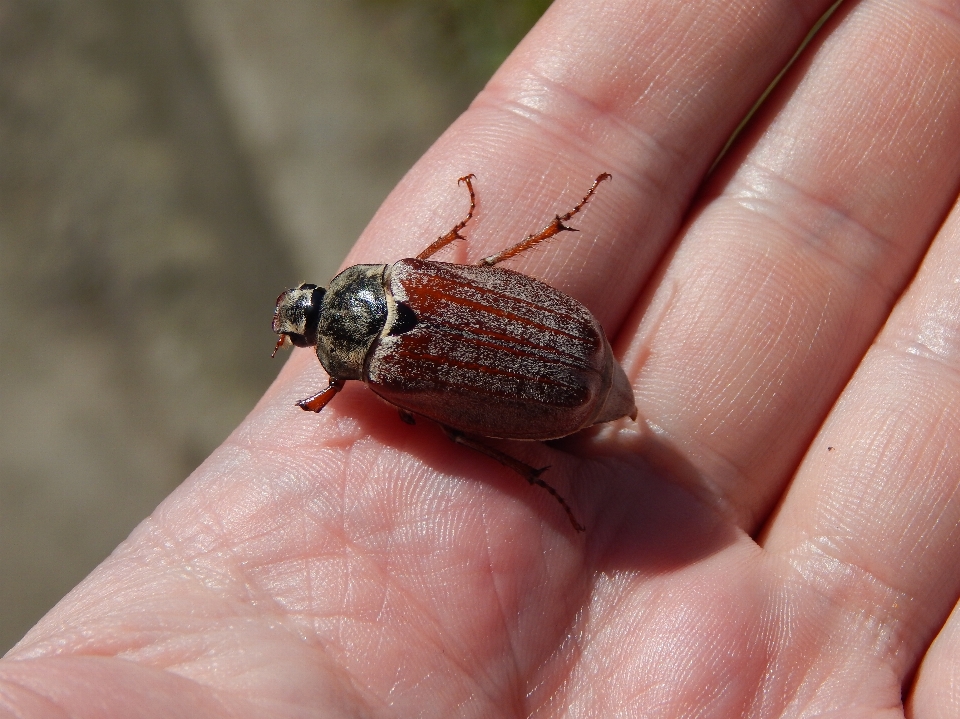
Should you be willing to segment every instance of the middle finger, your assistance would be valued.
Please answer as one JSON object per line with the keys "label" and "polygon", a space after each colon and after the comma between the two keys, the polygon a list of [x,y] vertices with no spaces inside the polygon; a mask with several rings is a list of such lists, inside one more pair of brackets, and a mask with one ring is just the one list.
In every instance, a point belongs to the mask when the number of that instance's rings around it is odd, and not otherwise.
{"label": "middle finger", "polygon": [[639,413],[667,445],[695,468],[694,485],[728,510],[742,528],[753,531],[779,495],[810,440],[905,285],[953,197],[960,166],[960,72],[954,60],[960,53],[960,35],[932,4],[890,4],[881,0],[860,3],[832,21],[806,61],[791,70],[738,153],[727,160],[728,172],[715,178],[713,196],[685,234],[644,317],[632,352]]}

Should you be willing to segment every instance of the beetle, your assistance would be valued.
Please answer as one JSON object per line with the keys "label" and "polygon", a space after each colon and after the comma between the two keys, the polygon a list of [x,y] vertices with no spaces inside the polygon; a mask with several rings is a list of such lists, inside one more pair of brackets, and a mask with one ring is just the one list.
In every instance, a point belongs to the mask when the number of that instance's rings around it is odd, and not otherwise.
{"label": "beetle", "polygon": [[569,296],[534,278],[496,265],[564,231],[577,231],[564,225],[583,208],[609,174],[603,172],[575,207],[518,243],[473,265],[443,263],[428,258],[452,242],[465,239],[461,233],[473,216],[477,204],[471,174],[459,179],[471,196],[467,216],[418,255],[389,264],[358,264],[341,271],[325,289],[309,282],[283,292],[278,296],[271,329],[280,336],[273,353],[286,344],[313,348],[330,378],[328,387],[296,404],[306,411],[320,412],[349,380],[359,380],[399,411],[402,420],[413,424],[415,414],[438,422],[453,441],[490,456],[555,496],[577,531],[584,531],[564,498],[539,476],[547,467],[537,469],[483,443],[480,438],[547,440],[566,436],[589,426],[637,414],[632,388],[600,325],[587,308]]}

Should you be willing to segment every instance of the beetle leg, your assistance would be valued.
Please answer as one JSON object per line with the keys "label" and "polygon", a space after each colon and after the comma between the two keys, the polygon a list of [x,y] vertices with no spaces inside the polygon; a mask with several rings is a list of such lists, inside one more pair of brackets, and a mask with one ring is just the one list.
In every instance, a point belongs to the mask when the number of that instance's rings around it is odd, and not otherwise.
{"label": "beetle leg", "polygon": [[320,412],[343,387],[345,380],[337,379],[331,379],[328,386],[316,394],[310,397],[296,403],[300,408],[306,411]]}
{"label": "beetle leg", "polygon": [[521,475],[532,485],[536,485],[544,489],[554,497],[562,506],[575,530],[579,532],[585,531],[585,527],[578,522],[572,510],[564,498],[550,485],[539,477],[549,467],[537,468],[522,462],[513,457],[445,425],[441,425],[449,438],[455,442],[479,452],[497,461]]}
{"label": "beetle leg", "polygon": [[611,178],[610,173],[603,173],[597,177],[589,191],[573,209],[562,216],[558,215],[547,225],[535,234],[529,235],[521,242],[494,255],[486,257],[476,264],[490,266],[517,255],[554,236],[563,231],[579,231],[562,224],[568,221],[579,212],[592,196],[601,182]]}
{"label": "beetle leg", "polygon": [[423,260],[428,258],[447,245],[458,239],[465,239],[460,233],[473,216],[476,204],[475,201],[475,193],[471,181],[476,175],[470,174],[458,179],[458,185],[462,183],[466,184],[470,197],[470,207],[467,216],[460,222],[449,232],[436,240],[423,251],[417,255],[417,259]]}

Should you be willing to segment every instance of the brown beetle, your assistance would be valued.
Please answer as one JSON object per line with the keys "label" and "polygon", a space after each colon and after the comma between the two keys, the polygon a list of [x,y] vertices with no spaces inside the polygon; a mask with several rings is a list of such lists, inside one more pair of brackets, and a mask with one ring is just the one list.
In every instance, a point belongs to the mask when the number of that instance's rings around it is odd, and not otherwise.
{"label": "brown beetle", "polygon": [[563,224],[578,213],[609,174],[603,173],[575,208],[517,244],[472,266],[429,261],[429,257],[461,236],[476,207],[471,175],[461,178],[471,196],[467,217],[414,258],[402,259],[393,264],[355,265],[339,273],[326,289],[308,283],[286,291],[277,298],[272,330],[280,335],[274,352],[288,340],[300,347],[313,346],[331,381],[320,393],[297,403],[302,409],[319,412],[349,380],[360,380],[399,411],[402,419],[411,424],[415,414],[437,421],[453,440],[494,458],[552,494],[561,503],[576,530],[583,531],[563,497],[538,476],[547,468],[537,469],[480,442],[478,437],[547,441],[566,436],[586,427],[637,414],[632,389],[598,322],[583,305],[550,286],[528,276],[495,265],[569,228]]}

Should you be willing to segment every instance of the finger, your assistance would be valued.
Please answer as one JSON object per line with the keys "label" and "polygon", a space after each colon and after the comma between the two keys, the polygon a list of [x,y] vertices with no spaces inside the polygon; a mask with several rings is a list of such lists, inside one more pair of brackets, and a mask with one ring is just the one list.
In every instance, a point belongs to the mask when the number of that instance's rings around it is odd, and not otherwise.
{"label": "finger", "polygon": [[933,3],[888,3],[880,1],[855,4],[843,17],[835,17],[809,58],[792,70],[725,173],[716,179],[705,207],[685,233],[654,298],[631,353],[639,411],[687,466],[688,481],[727,509],[741,526],[752,532],[778,498],[810,440],[909,279],[955,193],[960,172],[960,38],[956,21],[944,21],[946,7]]}
{"label": "finger", "polygon": [[765,548],[790,563],[806,585],[807,608],[816,607],[815,623],[835,627],[823,657],[857,658],[858,663],[886,669],[900,682],[910,673],[960,595],[960,437],[960,209],[958,205],[938,235],[919,272],[812,445],[769,532]]}
{"label": "finger", "polygon": [[732,130],[795,49],[828,2],[688,2],[672,0],[644,3],[619,0],[612,2],[556,2],[467,111],[412,170],[387,201],[349,256],[349,261],[383,261],[416,254],[456,222],[466,208],[466,197],[455,178],[473,172],[480,207],[467,233],[468,242],[433,259],[477,260],[511,245],[572,207],[600,172],[612,172],[614,181],[604,185],[578,219],[579,234],[567,233],[509,264],[561,288],[592,307],[611,334],[633,303],[636,294],[673,235],[696,187]]}
{"label": "finger", "polygon": [[919,719],[952,719],[960,714],[960,605],[954,611],[946,624],[925,656],[918,672],[914,689],[908,699],[909,716]]}

